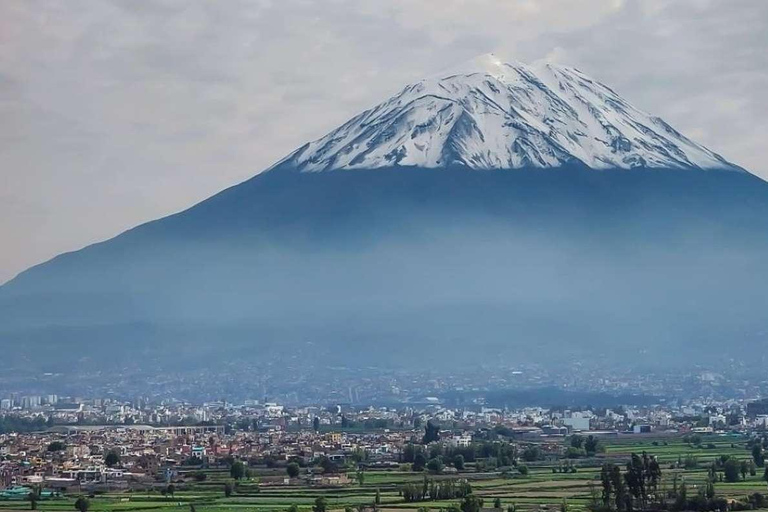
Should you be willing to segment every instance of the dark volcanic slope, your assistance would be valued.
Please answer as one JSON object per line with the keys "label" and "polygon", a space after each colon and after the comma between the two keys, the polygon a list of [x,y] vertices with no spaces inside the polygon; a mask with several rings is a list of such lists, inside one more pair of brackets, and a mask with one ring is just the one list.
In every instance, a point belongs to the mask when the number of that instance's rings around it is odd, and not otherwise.
{"label": "dark volcanic slope", "polygon": [[459,361],[468,356],[497,360],[542,360],[597,354],[606,360],[692,361],[759,352],[765,347],[764,307],[768,302],[768,184],[746,173],[690,170],[590,170],[580,166],[555,169],[487,170],[401,168],[303,173],[280,167],[229,189],[182,213],[137,227],[111,240],[57,258],[24,273],[0,289],[0,348],[11,348],[6,362],[63,368],[87,355],[106,365],[129,355],[194,365],[234,357],[255,359],[311,343],[319,358],[349,363],[361,358],[402,364],[424,364],[423,354],[438,363]]}

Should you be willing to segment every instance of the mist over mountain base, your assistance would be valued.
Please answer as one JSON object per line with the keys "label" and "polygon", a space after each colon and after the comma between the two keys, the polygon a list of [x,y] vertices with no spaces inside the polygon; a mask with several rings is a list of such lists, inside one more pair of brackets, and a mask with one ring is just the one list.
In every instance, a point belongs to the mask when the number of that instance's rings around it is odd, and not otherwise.
{"label": "mist over mountain base", "polygon": [[142,225],[113,239],[58,258],[30,270],[0,288],[0,341],[7,369],[74,374],[87,367],[107,372],[141,363],[144,368],[225,370],[232,360],[272,366],[272,372],[312,365],[417,369],[427,366],[442,369],[491,363],[554,366],[597,359],[608,365],[674,367],[762,357],[768,331],[763,308],[768,302],[767,271],[768,185],[749,174],[724,171],[658,170],[595,170],[572,166],[556,169],[489,170],[400,168],[306,173],[280,167],[225,191],[180,214]]}

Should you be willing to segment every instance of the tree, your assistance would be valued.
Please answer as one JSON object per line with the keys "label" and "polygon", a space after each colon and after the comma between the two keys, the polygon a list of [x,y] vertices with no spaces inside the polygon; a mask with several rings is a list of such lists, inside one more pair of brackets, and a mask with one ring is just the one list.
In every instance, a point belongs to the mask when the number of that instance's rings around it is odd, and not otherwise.
{"label": "tree", "polygon": [[517,468],[519,473],[523,476],[524,476],[528,475],[529,471],[529,470],[528,466],[520,464]]}
{"label": "tree", "polygon": [[245,467],[242,461],[236,461],[231,465],[230,470],[230,476],[236,480],[239,480],[245,476]]}
{"label": "tree", "polygon": [[316,498],[313,507],[313,512],[326,512],[327,510],[327,501],[323,496]]}
{"label": "tree", "polygon": [[438,441],[440,438],[440,428],[438,424],[434,424],[430,419],[425,427],[425,433],[423,437],[423,444],[427,444]]}
{"label": "tree", "polygon": [[413,461],[412,468],[413,471],[422,471],[426,465],[426,457],[422,452],[418,452],[415,456]]}
{"label": "tree", "polygon": [[752,449],[752,456],[755,464],[759,467],[763,467],[765,464],[765,458],[763,450],[761,443],[756,443]]}
{"label": "tree", "polygon": [[189,458],[185,461],[184,460],[184,465],[191,466],[199,466],[203,464],[203,460],[199,457],[195,455]]}
{"label": "tree", "polygon": [[323,473],[328,474],[332,474],[337,473],[339,469],[336,463],[334,463],[331,459],[324,455],[319,461],[318,465],[323,469]]}
{"label": "tree", "polygon": [[748,495],[748,502],[752,505],[754,509],[760,509],[765,508],[766,504],[766,500],[765,496],[758,492]]}
{"label": "tree", "polygon": [[542,452],[539,446],[533,445],[529,445],[523,450],[522,457],[525,461],[530,462],[536,461],[542,458]]}
{"label": "tree", "polygon": [[709,480],[706,487],[705,496],[710,500],[714,499],[714,498],[716,494],[713,482]]}
{"label": "tree", "polygon": [[638,455],[633,453],[630,461],[627,465],[627,470],[625,476],[625,480],[628,488],[629,494],[641,503],[641,507],[645,509],[645,503],[647,494],[646,489],[645,470],[646,466],[643,459]]}
{"label": "tree", "polygon": [[233,492],[233,487],[231,483],[227,481],[224,485],[224,491],[225,497],[231,497],[231,496]]}
{"label": "tree", "polygon": [[613,492],[613,483],[611,479],[611,476],[614,465],[607,463],[602,466],[600,475],[602,490],[601,498],[603,507],[607,508],[611,508],[611,499]]}
{"label": "tree", "polygon": [[106,455],[104,459],[104,463],[111,468],[120,463],[120,456],[116,450],[110,450]]}
{"label": "tree", "polygon": [[288,512],[299,512],[299,508],[298,507],[296,504],[292,504],[288,509]]}
{"label": "tree", "polygon": [[90,504],[88,499],[82,496],[81,496],[75,501],[74,506],[74,508],[80,512],[87,512],[89,508]]}
{"label": "tree", "polygon": [[426,467],[430,471],[434,473],[440,473],[444,470],[444,465],[440,457],[436,457],[429,460]]}
{"label": "tree", "polygon": [[465,467],[465,459],[463,455],[461,454],[457,454],[454,458],[453,463],[454,467],[458,470],[463,470]]}
{"label": "tree", "polygon": [[622,477],[621,469],[617,466],[611,464],[609,478],[614,497],[614,505],[616,509],[620,511],[624,509],[629,495],[627,491],[625,479]]}
{"label": "tree", "polygon": [[502,507],[501,499],[498,496],[494,501],[494,508],[499,509],[503,508]]}
{"label": "tree", "polygon": [[764,472],[763,479],[767,484],[768,482],[768,467],[766,467]]}
{"label": "tree", "polygon": [[724,476],[726,481],[730,483],[738,482],[740,473],[741,466],[737,460],[733,458],[729,458],[725,463],[723,467]]}
{"label": "tree", "polygon": [[166,489],[166,492],[171,495],[172,499],[174,497],[175,491],[175,485],[173,484],[169,484]]}
{"label": "tree", "polygon": [[482,500],[473,494],[469,494],[463,498],[460,507],[462,512],[479,512],[482,507]]}
{"label": "tree", "polygon": [[592,435],[589,435],[584,443],[584,447],[585,451],[588,455],[593,455],[599,451],[600,447],[598,438]]}
{"label": "tree", "polygon": [[401,458],[402,462],[413,463],[416,453],[419,451],[415,445],[411,443],[405,445],[402,451]]}
{"label": "tree", "polygon": [[573,459],[580,458],[588,454],[583,448],[575,448],[571,446],[566,449],[565,457],[569,459]]}
{"label": "tree", "polygon": [[381,496],[380,491],[377,487],[375,495],[375,504],[377,505],[381,504]]}
{"label": "tree", "polygon": [[65,445],[63,442],[59,441],[52,441],[47,447],[47,451],[50,452],[55,452],[62,451],[65,449]]}
{"label": "tree", "polygon": [[30,502],[30,510],[37,510],[37,503],[40,498],[41,492],[39,486],[33,486],[30,491],[27,497]]}
{"label": "tree", "polygon": [[292,462],[287,465],[286,469],[287,475],[288,473],[289,478],[294,478],[298,477],[300,473],[300,469],[299,465],[295,462]]}
{"label": "tree", "polygon": [[675,508],[679,510],[683,510],[687,505],[687,486],[685,482],[683,482],[680,487],[680,489],[677,494],[675,504]]}
{"label": "tree", "polygon": [[320,428],[320,421],[319,417],[315,417],[313,420],[313,428],[315,432],[319,432]]}

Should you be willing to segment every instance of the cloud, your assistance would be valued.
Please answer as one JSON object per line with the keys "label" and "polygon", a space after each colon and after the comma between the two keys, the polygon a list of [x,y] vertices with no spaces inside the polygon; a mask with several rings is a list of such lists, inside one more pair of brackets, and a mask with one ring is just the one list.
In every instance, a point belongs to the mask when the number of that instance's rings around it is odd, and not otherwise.
{"label": "cloud", "polygon": [[232,0],[225,2],[152,1],[47,1],[8,0],[0,4],[0,238],[0,281],[36,262],[109,236],[137,224],[181,209],[258,172],[308,140],[314,139],[420,77],[491,50],[522,62],[546,58],[577,66],[608,84],[638,106],[665,118],[680,130],[736,162],[768,178],[767,115],[763,92],[768,89],[768,3],[763,1],[653,0],[475,0],[388,0]]}

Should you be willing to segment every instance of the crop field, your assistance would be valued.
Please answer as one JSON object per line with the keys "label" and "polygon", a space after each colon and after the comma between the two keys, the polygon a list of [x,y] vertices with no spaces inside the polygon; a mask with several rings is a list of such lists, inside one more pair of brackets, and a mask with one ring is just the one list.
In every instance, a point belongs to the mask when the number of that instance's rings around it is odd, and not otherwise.
{"label": "crop field", "polygon": [[[645,452],[658,458],[662,469],[661,490],[667,490],[684,481],[691,493],[706,485],[707,470],[712,462],[724,456],[745,460],[752,459],[742,438],[709,436],[697,447],[675,437],[653,438],[644,436],[640,439],[612,439],[603,441],[605,450],[594,457],[574,460],[575,472],[560,472],[558,462],[530,462],[528,475],[511,472],[477,472],[471,463],[459,474],[427,476],[437,482],[449,479],[465,479],[472,485],[473,493],[483,499],[486,507],[492,507],[495,500],[499,499],[504,510],[513,504],[517,511],[545,510],[559,510],[564,501],[573,512],[587,509],[595,494],[600,492],[600,467],[607,461],[623,465],[633,453]],[[156,490],[139,490],[103,493],[91,496],[89,512],[160,511],[208,512],[285,511],[294,504],[303,512],[310,512],[317,497],[325,497],[329,510],[343,510],[348,507],[372,506],[379,495],[378,509],[383,512],[424,508],[433,510],[446,509],[456,504],[457,500],[405,502],[400,491],[405,483],[423,484],[424,474],[396,470],[380,471],[366,471],[363,485],[358,483],[353,472],[349,473],[351,484],[338,487],[312,487],[308,485],[287,485],[269,484],[259,479],[280,474],[272,470],[252,468],[251,477],[234,484],[225,470],[206,470],[206,481],[178,483],[173,496],[163,496]],[[755,474],[735,483],[717,482],[715,486],[718,495],[739,500],[755,492],[768,493],[768,485],[763,479],[763,469],[759,467]],[[73,511],[76,496],[65,496],[60,498],[38,501],[37,509],[43,511]],[[0,501],[0,512],[30,509],[30,503],[22,501]],[[233,489],[230,496],[225,496],[225,486],[229,483]]]}

